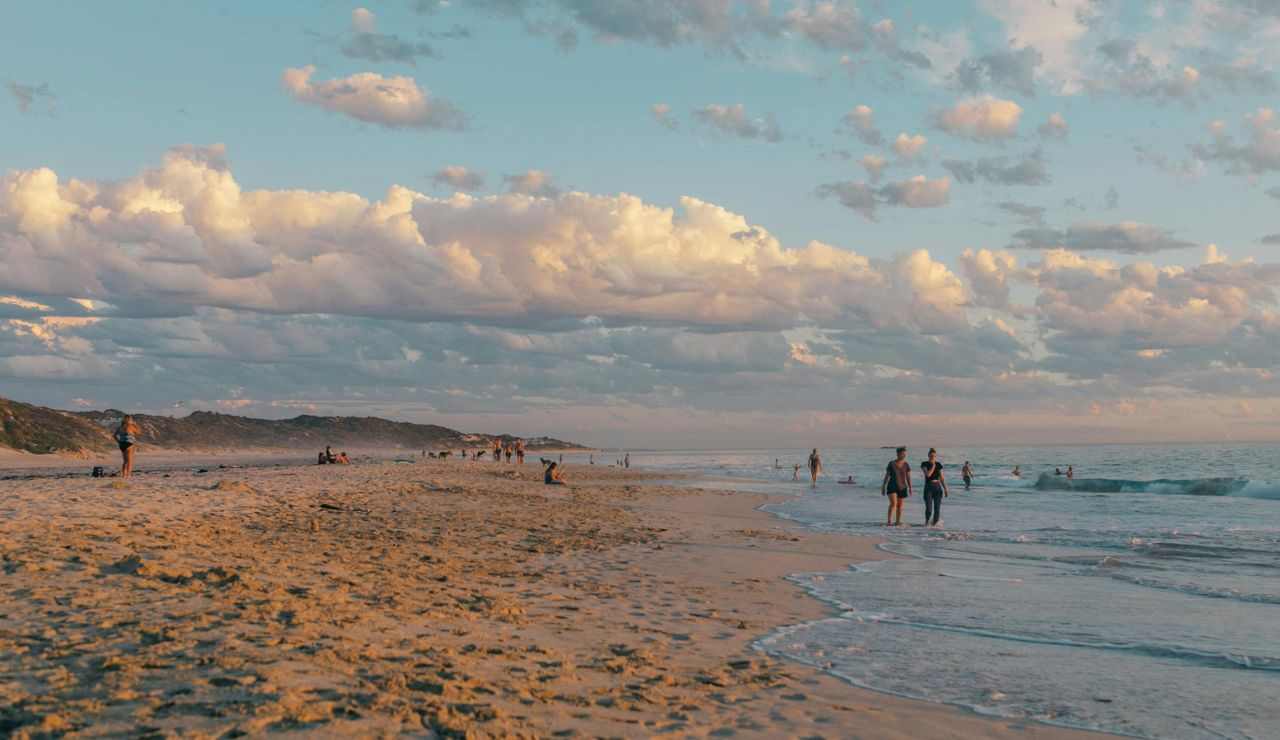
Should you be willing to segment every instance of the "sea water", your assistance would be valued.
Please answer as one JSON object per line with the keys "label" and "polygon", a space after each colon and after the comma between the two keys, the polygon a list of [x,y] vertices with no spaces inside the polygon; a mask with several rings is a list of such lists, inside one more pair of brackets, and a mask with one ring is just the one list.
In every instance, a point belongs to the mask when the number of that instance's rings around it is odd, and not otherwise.
{"label": "sea water", "polygon": [[[810,490],[805,461],[809,450],[632,454],[632,465],[737,478],[739,487],[799,494],[767,510],[817,530],[884,536],[887,560],[853,564],[846,572],[793,575],[799,585],[836,608],[838,616],[786,628],[760,640],[759,647],[772,654],[810,664],[860,686],[899,695],[967,707],[982,713],[1153,738],[1280,738],[1280,446],[1144,446],[942,449],[951,495],[943,503],[943,529],[925,528],[919,482],[924,450],[910,451],[917,491],[904,508],[904,528],[883,528],[887,506],[878,489],[892,450],[823,450],[824,477]],[[973,491],[965,491],[959,475],[963,461],[971,461],[977,474]],[[1074,465],[1074,481],[1054,473]],[[852,473],[856,485],[836,483]]]}

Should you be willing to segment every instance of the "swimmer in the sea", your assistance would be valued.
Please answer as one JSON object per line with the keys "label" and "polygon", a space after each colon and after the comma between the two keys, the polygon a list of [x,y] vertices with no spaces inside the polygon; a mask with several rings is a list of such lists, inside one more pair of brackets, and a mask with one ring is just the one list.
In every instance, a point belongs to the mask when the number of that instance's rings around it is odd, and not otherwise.
{"label": "swimmer in the sea", "polygon": [[1022,474],[1019,466],[1016,464],[1011,473],[1013,477],[1020,478]]}
{"label": "swimmer in the sea", "polygon": [[970,490],[973,477],[973,471],[970,462],[966,460],[961,471],[964,484],[966,490]]}
{"label": "swimmer in the sea", "polygon": [[1073,466],[1069,465],[1067,470],[1066,477],[1069,480],[1073,480],[1074,476]]}
{"label": "swimmer in the sea", "polygon": [[849,475],[848,477],[837,482],[841,484],[852,485],[856,483],[853,476]]}

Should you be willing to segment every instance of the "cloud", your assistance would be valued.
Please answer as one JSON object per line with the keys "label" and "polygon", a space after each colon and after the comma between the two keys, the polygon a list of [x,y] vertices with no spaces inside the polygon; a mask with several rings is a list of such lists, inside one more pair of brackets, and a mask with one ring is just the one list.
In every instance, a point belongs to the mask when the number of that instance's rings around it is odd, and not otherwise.
{"label": "cloud", "polygon": [[1098,77],[1087,81],[1085,86],[1093,90],[1120,92],[1134,96],[1161,99],[1189,99],[1200,91],[1201,71],[1190,65],[1162,67],[1141,51],[1137,42],[1130,39],[1116,39],[1103,43],[1098,47],[1103,65]]}
{"label": "cloud", "polygon": [[506,175],[503,179],[509,193],[544,198],[556,198],[561,192],[551,175],[541,170],[532,169],[522,173]]}
{"label": "cloud", "polygon": [[481,189],[484,184],[485,178],[483,174],[460,165],[449,165],[432,174],[432,180],[435,185],[450,187],[458,191],[471,192]]}
{"label": "cloud", "polygon": [[1092,0],[1055,0],[1049,3],[1038,0],[979,0],[978,6],[1005,27],[1007,39],[1019,49],[1032,49],[1039,57],[1038,72],[1052,82],[1059,93],[1072,94],[1079,91],[1082,65],[1080,42],[1087,35],[1094,20],[1102,9]]}
{"label": "cloud", "polygon": [[678,129],[679,123],[671,114],[671,106],[665,103],[655,103],[650,108],[651,115],[655,121],[665,128],[672,130]]}
{"label": "cloud", "polygon": [[904,132],[898,135],[893,144],[893,150],[901,160],[913,160],[919,157],[927,144],[927,138],[922,135],[909,135]]}
{"label": "cloud", "polygon": [[[1037,252],[1031,265],[1002,250],[973,249],[947,262],[922,249],[876,257],[816,241],[788,244],[745,216],[693,197],[666,206],[623,194],[565,192],[541,198],[515,193],[434,197],[394,185],[378,200],[343,191],[245,189],[222,146],[173,148],[160,163],[117,181],[81,179],[40,167],[0,174],[0,377],[9,394],[70,404],[92,380],[97,400],[157,410],[234,407],[255,415],[372,412],[477,429],[570,424],[558,433],[591,441],[620,414],[618,435],[674,428],[678,419],[741,426],[757,436],[838,408],[845,423],[924,401],[931,421],[974,413],[1005,430],[1013,412],[1031,429],[1070,408],[1138,399],[1280,397],[1278,383],[1264,379],[1280,362],[1280,323],[1275,317],[1279,265],[1231,261],[1212,249],[1199,265],[1119,263],[1057,248]],[[867,193],[871,207],[933,207],[949,196],[950,179],[917,178],[889,184],[833,183],[827,197]],[[1090,239],[1069,232],[1063,240],[1087,248]],[[1034,205],[1006,211],[1038,219]],[[1152,241],[1129,234],[1126,245]]]}
{"label": "cloud", "polygon": [[982,182],[990,184],[1011,186],[1015,185],[1030,186],[1044,185],[1050,182],[1050,176],[1043,160],[1041,152],[1035,151],[1017,160],[1006,157],[986,157],[971,161],[949,159],[942,162],[942,166],[959,182],[967,184]]}
{"label": "cloud", "polygon": [[1018,273],[1017,258],[1009,252],[981,249],[977,251],[966,249],[960,256],[960,270],[972,287],[975,303],[980,306],[1002,309],[1008,307],[1011,284]]}
{"label": "cloud", "polygon": [[20,113],[30,113],[34,107],[42,100],[45,104],[46,112],[52,113],[56,105],[57,97],[52,91],[48,83],[32,84],[24,84],[12,80],[6,83],[6,88],[14,100]]}
{"label": "cloud", "polygon": [[1009,201],[996,203],[997,208],[1017,218],[1028,225],[1041,226],[1045,223],[1044,217],[1047,210],[1043,207],[1030,205]]}
{"label": "cloud", "polygon": [[1226,132],[1225,122],[1214,122],[1210,127],[1212,142],[1206,145],[1193,145],[1193,152],[1202,160],[1223,162],[1228,172],[1235,174],[1261,174],[1280,170],[1280,119],[1274,109],[1262,107],[1245,117],[1248,140],[1240,142]]}
{"label": "cloud", "polygon": [[431,45],[423,42],[411,42],[400,39],[397,35],[379,33],[376,29],[376,15],[366,8],[360,7],[352,11],[350,34],[341,47],[342,54],[350,58],[363,59],[374,62],[395,62],[416,65],[416,58],[435,58],[437,54]]}
{"label": "cloud", "polygon": [[1126,254],[1147,254],[1168,250],[1183,249],[1198,246],[1196,243],[1175,238],[1169,230],[1132,221],[1112,224],[1088,223],[1075,224],[1064,230],[1048,228],[1027,228],[1014,233],[1014,242],[1009,246],[1014,249],[1053,250],[1065,249],[1078,252],[1099,251],[1108,251]]}
{"label": "cloud", "polygon": [[873,110],[870,106],[860,104],[844,115],[843,119],[845,126],[852,130],[862,142],[870,146],[879,146],[883,141],[883,134],[875,127]]}
{"label": "cloud", "polygon": [[867,154],[861,160],[861,164],[867,173],[869,178],[872,183],[878,182],[887,163],[884,158],[873,154]]}
{"label": "cloud", "polygon": [[1054,112],[1037,129],[1039,136],[1044,139],[1054,139],[1065,140],[1069,134],[1069,127],[1064,117],[1060,113]]}
{"label": "cloud", "polygon": [[1034,97],[1036,71],[1043,61],[1043,55],[1033,47],[1024,47],[1017,49],[1002,50],[967,59],[955,68],[954,74],[957,86],[968,92],[976,93],[991,89],[1007,89],[1025,96]]}
{"label": "cloud", "polygon": [[772,113],[760,118],[749,118],[742,103],[729,106],[711,104],[693,112],[695,119],[723,133],[747,139],[760,139],[772,143],[781,142],[783,135]]}
{"label": "cloud", "polygon": [[961,100],[938,116],[938,124],[941,129],[956,136],[982,141],[1009,139],[1016,135],[1022,109],[1017,103],[988,95]]}
{"label": "cloud", "polygon": [[835,198],[844,206],[858,212],[869,220],[875,220],[878,207],[882,205],[912,208],[932,208],[947,205],[950,197],[950,178],[929,179],[921,174],[907,180],[889,183],[877,188],[866,183],[838,182],[820,185],[817,190],[818,197]]}
{"label": "cloud", "polygon": [[414,128],[460,130],[467,126],[466,115],[448,101],[433,97],[419,87],[412,78],[403,76],[389,77],[367,72],[313,84],[311,80],[316,67],[310,66],[286,69],[282,77],[283,86],[295,100],[388,128]]}
{"label": "cloud", "polygon": [[[696,199],[682,198],[680,211],[648,204],[635,197],[568,193],[531,199],[522,194],[436,199],[394,186],[384,200],[371,202],[350,193],[295,191],[243,191],[217,157],[174,149],[160,166],[118,183],[63,182],[49,169],[11,172],[0,183],[0,259],[19,268],[0,273],[0,292],[18,295],[64,295],[110,303],[121,316],[142,309],[180,315],[200,306],[283,314],[310,313],[416,320],[473,320],[514,326],[598,317],[615,322],[674,322],[720,326],[790,326],[802,316],[825,323],[852,317],[895,325],[892,311],[880,306],[879,287],[891,279],[866,257],[815,242],[800,248],[784,248],[774,237],[741,216]],[[928,207],[945,200],[947,182],[918,179],[885,187],[878,196],[889,205]],[[546,179],[526,175],[508,179],[511,188],[524,192],[546,187]],[[833,298],[830,286],[862,286],[865,292]]]}

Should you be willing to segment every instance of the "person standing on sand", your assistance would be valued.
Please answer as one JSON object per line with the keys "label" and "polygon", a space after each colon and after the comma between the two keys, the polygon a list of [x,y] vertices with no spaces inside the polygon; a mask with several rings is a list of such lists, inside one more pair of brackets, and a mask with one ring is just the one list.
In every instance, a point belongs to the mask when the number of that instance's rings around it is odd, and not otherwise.
{"label": "person standing on sand", "polygon": [[502,459],[502,443],[500,439],[494,439],[494,446],[492,451],[494,462],[501,463]]}
{"label": "person standing on sand", "polygon": [[816,483],[817,477],[822,473],[822,465],[820,455],[815,447],[808,459],[808,466],[811,476],[811,488],[816,488]]}
{"label": "person standing on sand", "polygon": [[966,460],[962,468],[962,476],[965,488],[966,491],[970,490],[973,477],[973,471],[970,462]]}
{"label": "person standing on sand", "polygon": [[925,506],[925,526],[934,527],[940,525],[940,514],[942,499],[949,496],[943,470],[943,465],[937,459],[936,449],[930,448],[928,452],[928,459],[921,464],[925,482],[924,496]]}
{"label": "person standing on sand", "polygon": [[137,438],[140,434],[140,428],[131,415],[124,415],[113,436],[118,445],[122,455],[122,466],[120,472],[120,477],[131,477],[133,466]]}
{"label": "person standing on sand", "polygon": [[630,457],[629,452],[624,455],[624,468],[629,469],[630,465]]}
{"label": "person standing on sand", "polygon": [[886,526],[901,526],[903,502],[912,494],[911,468],[906,459],[907,447],[897,447],[895,460],[888,463],[882,485],[882,495],[888,496],[889,502]]}
{"label": "person standing on sand", "polygon": [[515,451],[517,463],[522,465],[524,464],[525,448],[523,439],[517,439],[515,443]]}

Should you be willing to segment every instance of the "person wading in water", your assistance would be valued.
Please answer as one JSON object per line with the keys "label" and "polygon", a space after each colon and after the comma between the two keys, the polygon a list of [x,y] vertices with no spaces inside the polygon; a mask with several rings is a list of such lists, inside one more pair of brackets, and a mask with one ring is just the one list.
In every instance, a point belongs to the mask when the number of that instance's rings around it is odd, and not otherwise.
{"label": "person wading in water", "polygon": [[889,505],[886,526],[901,526],[903,502],[912,494],[911,467],[906,460],[907,447],[897,447],[895,460],[888,463],[882,485],[882,495],[889,496]]}

